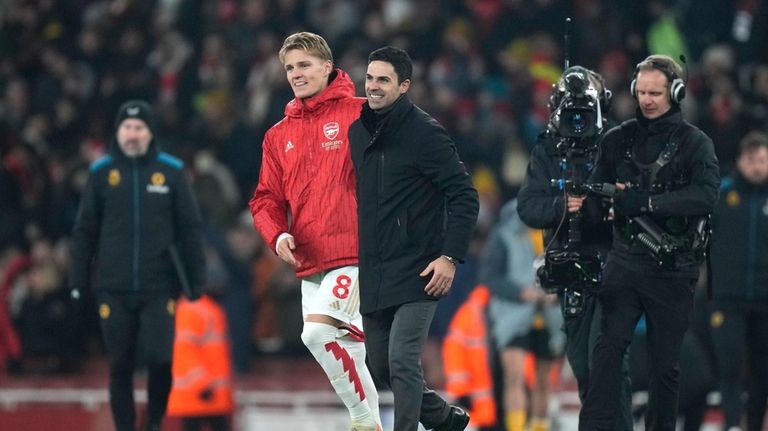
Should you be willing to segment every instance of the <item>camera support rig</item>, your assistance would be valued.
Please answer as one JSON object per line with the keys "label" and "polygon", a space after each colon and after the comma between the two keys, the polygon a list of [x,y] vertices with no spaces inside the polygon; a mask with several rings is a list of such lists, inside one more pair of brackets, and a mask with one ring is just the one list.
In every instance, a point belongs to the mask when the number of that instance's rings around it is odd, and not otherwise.
{"label": "camera support rig", "polygon": [[561,221],[553,235],[553,241],[558,235],[567,216],[568,220],[567,240],[562,247],[551,249],[547,246],[543,265],[537,269],[537,276],[543,289],[551,293],[562,293],[563,315],[568,318],[583,315],[586,295],[600,286],[602,279],[602,261],[599,251],[586,248],[582,244],[581,228],[583,216],[582,211],[568,212],[568,196],[586,197],[589,191],[585,184],[586,177],[591,169],[597,147],[597,138],[603,130],[603,115],[600,97],[608,98],[610,94],[602,83],[598,94],[595,73],[581,66],[570,66],[570,18],[566,18],[564,37],[565,58],[563,76],[555,86],[550,102],[550,119],[547,132],[558,139],[556,146],[561,168],[561,179],[550,179],[552,186],[563,191],[564,209]]}
{"label": "camera support rig", "polygon": [[[582,245],[581,223],[583,218],[582,210],[567,213],[567,199],[569,195],[584,197],[589,191],[585,186],[584,174],[590,171],[594,153],[597,148],[591,138],[561,137],[556,147],[561,158],[560,162],[563,178],[550,180],[551,185],[563,191],[565,207],[563,218],[567,217],[568,225],[567,241],[562,248],[547,249],[544,264],[537,271],[540,283],[545,290],[552,293],[562,293],[562,302],[564,317],[578,317],[584,312],[585,296],[599,287],[602,279],[602,261],[599,252],[586,249]],[[559,232],[559,227],[552,235],[557,236]]]}

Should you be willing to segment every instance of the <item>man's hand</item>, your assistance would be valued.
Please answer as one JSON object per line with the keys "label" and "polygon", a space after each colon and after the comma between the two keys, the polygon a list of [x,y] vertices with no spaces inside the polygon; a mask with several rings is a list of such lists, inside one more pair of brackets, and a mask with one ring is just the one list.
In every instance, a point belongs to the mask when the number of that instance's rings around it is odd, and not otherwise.
{"label": "man's hand", "polygon": [[289,234],[282,234],[278,239],[276,246],[276,253],[281,259],[289,264],[294,267],[299,267],[300,263],[295,257],[292,251],[296,249],[294,237]]}
{"label": "man's hand", "polygon": [[646,193],[637,191],[630,188],[625,188],[616,194],[614,198],[614,209],[617,215],[628,217],[638,216],[648,212],[648,207],[649,195]]}
{"label": "man's hand", "polygon": [[429,263],[429,264],[420,274],[420,276],[425,277],[432,273],[432,277],[424,289],[427,294],[437,297],[445,296],[449,293],[456,270],[455,265],[447,259],[441,256]]}
{"label": "man's hand", "polygon": [[585,196],[576,196],[568,195],[566,201],[567,211],[570,213],[574,213],[580,210],[583,204]]}
{"label": "man's hand", "polygon": [[537,302],[545,296],[545,291],[534,285],[530,285],[523,288],[520,292],[520,298],[521,302],[530,303]]}

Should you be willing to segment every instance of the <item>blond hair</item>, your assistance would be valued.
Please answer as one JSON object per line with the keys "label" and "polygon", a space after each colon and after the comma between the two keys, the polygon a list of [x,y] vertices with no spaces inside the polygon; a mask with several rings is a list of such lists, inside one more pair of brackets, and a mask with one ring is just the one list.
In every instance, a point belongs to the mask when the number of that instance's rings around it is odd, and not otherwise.
{"label": "blond hair", "polygon": [[285,55],[290,50],[299,49],[308,53],[325,61],[329,61],[333,62],[333,57],[330,48],[324,38],[316,34],[309,32],[299,32],[291,35],[286,38],[280,50],[278,55],[280,62],[284,64]]}
{"label": "blond hair", "polygon": [[645,60],[637,64],[635,73],[635,77],[639,71],[645,71],[658,70],[665,74],[670,82],[678,78],[682,78],[683,70],[681,66],[670,56],[659,54],[649,55]]}

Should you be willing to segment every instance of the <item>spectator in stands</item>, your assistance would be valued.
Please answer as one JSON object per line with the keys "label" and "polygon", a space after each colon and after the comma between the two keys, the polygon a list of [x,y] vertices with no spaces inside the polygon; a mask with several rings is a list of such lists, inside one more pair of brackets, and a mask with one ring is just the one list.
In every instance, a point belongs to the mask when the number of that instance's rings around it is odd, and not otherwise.
{"label": "spectator in stands", "polygon": [[13,248],[19,248],[25,246],[24,227],[25,221],[23,204],[24,200],[24,190],[20,181],[16,157],[12,155],[11,150],[16,147],[17,143],[16,135],[11,128],[0,124],[0,251]]}
{"label": "spectator in stands", "polygon": [[21,357],[21,345],[13,324],[10,318],[8,304],[8,293],[18,273],[24,269],[28,264],[29,258],[16,250],[8,248],[4,251],[0,249],[0,377],[2,377],[10,366]]}
{"label": "spectator in stands", "polygon": [[20,338],[22,349],[21,371],[44,372],[63,372],[77,369],[77,362],[83,350],[82,321],[69,298],[69,291],[65,287],[65,268],[58,265],[55,259],[51,242],[46,239],[39,239],[33,242],[27,266],[17,279],[10,293],[12,317]]}

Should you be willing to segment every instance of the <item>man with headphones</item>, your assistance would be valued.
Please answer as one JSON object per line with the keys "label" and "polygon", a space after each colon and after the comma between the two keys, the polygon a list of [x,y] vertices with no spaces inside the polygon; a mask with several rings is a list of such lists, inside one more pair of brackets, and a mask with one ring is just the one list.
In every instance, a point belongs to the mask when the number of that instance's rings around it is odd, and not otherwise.
{"label": "man with headphones", "polygon": [[602,308],[601,333],[594,350],[588,390],[580,414],[579,431],[617,430],[622,358],[631,341],[638,320],[643,314],[646,318],[648,350],[651,370],[648,387],[649,397],[645,420],[646,430],[675,431],[678,401],[680,348],[692,313],[694,287],[703,259],[677,259],[662,262],[647,243],[649,225],[660,237],[683,243],[701,231],[702,222],[713,210],[718,197],[719,170],[712,140],[696,127],[683,120],[679,102],[685,97],[685,83],[680,78],[682,70],[672,58],[664,55],[651,55],[637,65],[630,90],[638,105],[635,119],[627,121],[607,132],[601,143],[598,161],[589,182],[615,184],[616,192],[613,198],[613,241],[603,273],[603,284],[597,297]]}
{"label": "man with headphones", "polygon": [[[599,196],[586,196],[580,192],[573,193],[565,186],[566,182],[577,178],[585,179],[589,176],[595,161],[597,142],[604,132],[608,130],[605,118],[601,118],[593,136],[577,138],[584,141],[568,140],[558,132],[559,112],[567,95],[566,78],[573,74],[589,82],[589,90],[594,90],[599,104],[599,117],[605,117],[610,107],[611,93],[605,86],[602,76],[591,70],[578,66],[574,66],[567,69],[553,87],[549,105],[550,119],[548,126],[537,138],[537,144],[532,150],[524,181],[518,195],[517,211],[524,223],[531,227],[545,230],[545,243],[548,249],[561,249],[568,245],[571,227],[568,219],[579,211],[582,215],[577,226],[581,233],[578,251],[596,253],[604,260],[611,243],[611,222],[606,220],[607,207]],[[599,333],[600,312],[596,297],[588,292],[584,292],[583,312],[578,314],[564,313],[564,330],[566,337],[565,353],[577,382],[580,400],[585,400],[591,370],[590,357]],[[624,361],[619,418],[614,431],[632,431],[631,390],[628,361]],[[569,144],[589,149],[582,157],[568,158],[566,154]],[[508,424],[515,420],[507,411],[507,430],[520,429]],[[557,286],[558,293],[562,295],[564,286]]]}

